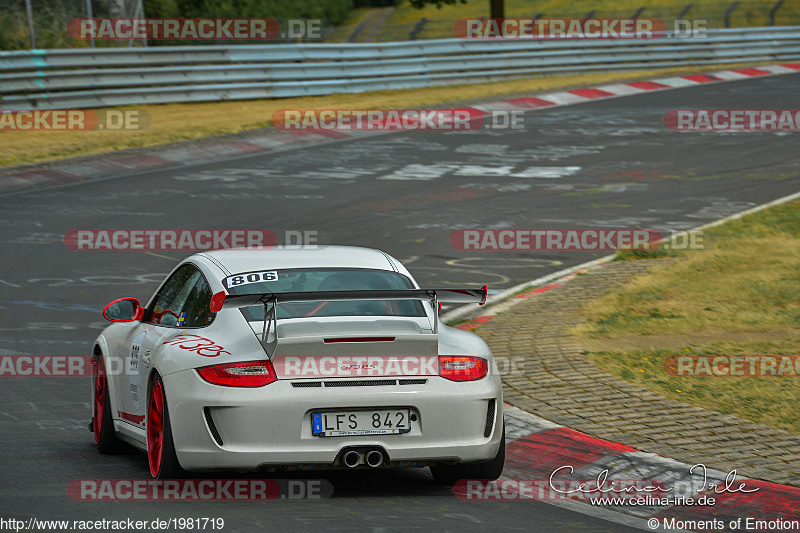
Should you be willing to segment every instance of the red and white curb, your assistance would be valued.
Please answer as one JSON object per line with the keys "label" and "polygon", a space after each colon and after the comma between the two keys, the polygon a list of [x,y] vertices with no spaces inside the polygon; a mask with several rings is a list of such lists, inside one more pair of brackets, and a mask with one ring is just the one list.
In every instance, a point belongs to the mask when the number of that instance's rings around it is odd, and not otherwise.
{"label": "red and white curb", "polygon": [[[598,99],[612,98],[663,90],[690,87],[708,83],[739,80],[754,77],[787,74],[800,71],[800,63],[793,63],[753,68],[745,68],[725,70],[709,74],[696,74],[658,79],[650,81],[639,81],[627,83],[616,83],[595,87],[556,92],[533,97],[524,97],[508,101],[507,104],[525,108],[537,108],[576,104]],[[475,106],[476,108],[489,110],[492,106]]]}
{"label": "red and white curb", "polygon": [[[471,487],[464,483],[454,486],[454,493],[461,499],[475,501],[498,500],[538,500],[588,513],[604,519],[654,530],[679,529],[694,531],[733,531],[739,529],[753,531],[800,530],[800,489],[746,478],[730,473],[682,463],[653,453],[646,453],[621,443],[614,443],[593,437],[553,423],[506,404],[504,408],[506,428],[506,463],[503,477],[493,486],[487,483]],[[664,494],[674,502],[677,496],[684,498],[679,505],[652,503],[629,505],[620,503],[599,505],[590,503],[578,488],[581,482],[592,482],[607,471],[605,487],[613,487],[615,483],[639,481],[672,489]],[[552,485],[564,491],[575,490],[554,500],[549,489],[552,475]],[[533,489],[526,495],[514,489],[523,485]],[[708,502],[713,497],[714,505],[697,505],[698,500]],[[646,493],[642,492],[635,495],[643,498]],[[607,496],[617,496],[612,491]],[[738,522],[740,527],[730,527]]]}
{"label": "red and white curb", "polygon": [[[278,152],[305,146],[364,136],[376,135],[385,132],[305,131],[275,131],[263,135],[250,137],[244,141],[231,141],[183,149],[158,150],[155,146],[150,154],[127,156],[65,165],[61,167],[9,173],[0,177],[0,196],[37,188],[50,187],[110,177],[117,177],[154,170],[185,167],[210,161],[227,160],[246,157],[256,154]],[[578,104],[595,100],[627,96],[649,92],[690,87],[704,84],[738,80],[756,77],[788,74],[800,71],[800,62],[752,68],[744,68],[725,70],[708,74],[696,74],[625,83],[614,83],[596,87],[553,92],[533,97],[526,97],[469,107],[486,116],[495,110],[528,110]]]}

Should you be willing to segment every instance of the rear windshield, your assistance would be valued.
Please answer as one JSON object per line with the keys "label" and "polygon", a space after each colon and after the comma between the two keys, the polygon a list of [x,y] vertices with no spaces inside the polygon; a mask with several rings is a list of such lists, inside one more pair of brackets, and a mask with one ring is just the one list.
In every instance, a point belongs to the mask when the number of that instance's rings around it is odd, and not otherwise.
{"label": "rear windshield", "polygon": [[[315,269],[269,270],[237,274],[226,278],[222,281],[230,295],[247,294],[355,290],[398,290],[415,288],[406,276],[394,272],[365,269]],[[354,316],[390,316],[421,317],[425,315],[421,300],[368,300],[366,301],[344,301],[328,302],[320,301],[283,303],[278,305],[277,319],[311,317]],[[260,321],[264,319],[264,308],[260,305],[241,309],[242,313],[248,321]]]}

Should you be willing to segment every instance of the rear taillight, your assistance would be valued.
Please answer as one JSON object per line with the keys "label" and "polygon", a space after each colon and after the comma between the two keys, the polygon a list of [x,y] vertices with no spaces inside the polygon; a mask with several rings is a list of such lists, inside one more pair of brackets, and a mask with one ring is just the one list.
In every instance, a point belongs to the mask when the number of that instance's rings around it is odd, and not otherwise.
{"label": "rear taillight", "polygon": [[197,369],[198,374],[207,382],[218,385],[234,387],[261,387],[269,384],[277,380],[276,374],[270,361],[253,361],[249,362],[232,363],[209,366]]}
{"label": "rear taillight", "polygon": [[439,376],[454,381],[471,381],[481,379],[487,375],[488,371],[488,364],[487,360],[479,357],[469,356],[439,356]]}

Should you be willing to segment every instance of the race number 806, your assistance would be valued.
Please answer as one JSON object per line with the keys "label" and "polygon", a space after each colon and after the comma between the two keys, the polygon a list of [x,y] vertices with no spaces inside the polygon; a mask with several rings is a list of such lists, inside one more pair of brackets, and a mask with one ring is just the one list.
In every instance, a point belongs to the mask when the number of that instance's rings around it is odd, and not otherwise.
{"label": "race number 806", "polygon": [[255,272],[233,275],[224,279],[224,285],[228,289],[248,284],[254,283],[274,281],[278,281],[278,275],[277,271],[265,271],[261,272]]}

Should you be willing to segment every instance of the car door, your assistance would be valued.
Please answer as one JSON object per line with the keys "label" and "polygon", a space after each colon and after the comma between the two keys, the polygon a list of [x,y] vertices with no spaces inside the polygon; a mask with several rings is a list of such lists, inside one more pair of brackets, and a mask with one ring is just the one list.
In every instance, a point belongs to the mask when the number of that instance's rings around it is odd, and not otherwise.
{"label": "car door", "polygon": [[148,324],[138,321],[123,323],[119,325],[121,331],[117,336],[112,348],[108,371],[109,379],[114,379],[115,385],[112,389],[116,398],[117,412],[112,413],[113,417],[135,425],[141,425],[142,419],[138,416],[137,411],[132,409],[131,396],[131,375],[138,373],[138,361],[139,353],[138,346],[149,328]]}
{"label": "car door", "polygon": [[210,309],[212,291],[201,271],[194,264],[188,263],[178,268],[161,288],[144,315],[141,330],[131,341],[128,357],[129,369],[125,399],[132,415],[143,424],[146,413],[147,386],[149,375],[155,363],[156,349],[163,342],[183,334],[200,334],[195,330],[205,327],[213,321],[214,315]]}

